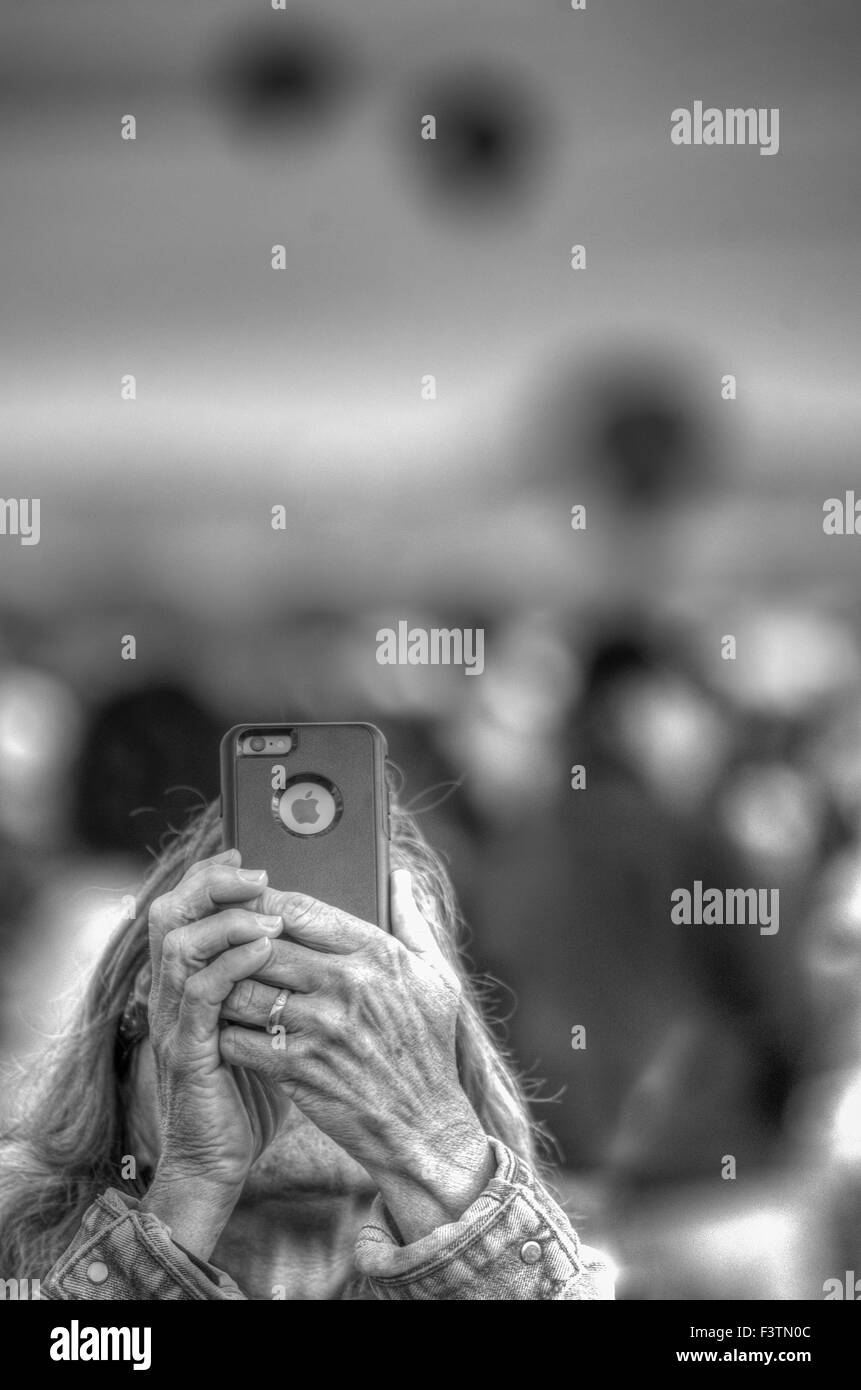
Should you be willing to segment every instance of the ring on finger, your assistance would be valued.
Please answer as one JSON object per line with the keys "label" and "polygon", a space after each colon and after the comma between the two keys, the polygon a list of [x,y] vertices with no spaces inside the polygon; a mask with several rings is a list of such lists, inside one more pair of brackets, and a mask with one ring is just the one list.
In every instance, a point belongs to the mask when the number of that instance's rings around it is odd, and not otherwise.
{"label": "ring on finger", "polygon": [[281,1014],[286,1004],[289,997],[289,990],[281,990],[277,995],[270,1009],[266,1029],[271,1034],[276,1033],[281,1024]]}

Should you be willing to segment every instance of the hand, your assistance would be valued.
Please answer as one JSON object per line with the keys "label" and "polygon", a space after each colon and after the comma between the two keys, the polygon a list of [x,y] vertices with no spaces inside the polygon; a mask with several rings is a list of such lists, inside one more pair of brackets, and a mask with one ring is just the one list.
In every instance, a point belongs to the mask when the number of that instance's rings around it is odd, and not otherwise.
{"label": "hand", "polygon": [[[229,993],[222,1012],[239,1026],[224,1027],[219,1040],[223,1059],[279,1083],[307,1117],[363,1166],[376,1183],[405,1240],[415,1240],[444,1221],[456,1220],[484,1187],[494,1171],[491,1148],[458,1078],[455,1043],[461,987],[412,898],[410,873],[400,870],[391,875],[392,935],[320,901],[301,895],[267,889],[260,899],[268,912],[281,914],[289,940],[275,941],[269,960]],[[283,1027],[272,1036],[251,1029],[267,1024],[274,1000],[282,987],[290,991],[279,1020]]]}
{"label": "hand", "polygon": [[[152,982],[149,1006],[150,1040],[154,1055],[162,1133],[161,1154],[145,1205],[166,1220],[182,1245],[202,1247],[229,1216],[252,1163],[273,1139],[290,1107],[281,1090],[259,1076],[240,1077],[223,1059],[219,1047],[219,1017],[225,999],[240,980],[262,969],[271,955],[274,937],[281,932],[281,919],[247,910],[266,886],[266,874],[242,871],[239,852],[230,850],[193,865],[174,889],[153,902],[149,915]],[[176,1231],[179,1218],[187,1229],[184,1241]]]}

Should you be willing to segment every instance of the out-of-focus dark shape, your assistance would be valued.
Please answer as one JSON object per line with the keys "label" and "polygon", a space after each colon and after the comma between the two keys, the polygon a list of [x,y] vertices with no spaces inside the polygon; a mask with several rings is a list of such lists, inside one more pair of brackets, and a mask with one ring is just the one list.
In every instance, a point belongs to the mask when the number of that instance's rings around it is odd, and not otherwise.
{"label": "out-of-focus dark shape", "polygon": [[209,800],[218,794],[218,744],[221,730],[198,700],[181,688],[166,684],[111,698],[96,714],[86,737],[81,760],[75,816],[76,830],[90,849],[140,851],[156,845],[162,833],[202,799]]}
{"label": "out-of-focus dark shape", "polygon": [[705,398],[688,364],[645,346],[639,350],[602,356],[594,367],[574,361],[557,363],[538,387],[538,409],[533,413],[541,433],[542,449],[554,473],[567,479],[574,473],[609,496],[612,501],[628,511],[656,510],[706,487],[715,473],[715,427],[702,402]]}
{"label": "out-of-focus dark shape", "polygon": [[338,113],[355,77],[349,60],[333,33],[305,20],[280,19],[273,24],[243,34],[232,41],[225,55],[216,64],[218,96],[227,98],[243,132],[252,135],[269,134],[278,138],[293,133],[309,134],[324,126]]}
{"label": "out-of-focus dark shape", "polygon": [[[496,209],[501,201],[518,196],[539,167],[545,133],[539,112],[520,81],[512,74],[472,68],[455,74],[443,73],[430,81],[420,98],[418,117],[432,115],[436,121],[436,139],[421,141],[420,158],[416,156],[410,161],[429,176],[435,193],[470,210]],[[416,117],[405,123],[411,143],[417,138]]]}
{"label": "out-of-focus dark shape", "polygon": [[616,400],[608,400],[606,416],[598,423],[597,440],[599,457],[604,458],[620,497],[630,504],[650,505],[661,501],[668,492],[674,492],[686,477],[688,470],[685,460],[689,443],[689,424],[680,410],[659,392],[650,393],[640,388],[627,394],[622,390]]}

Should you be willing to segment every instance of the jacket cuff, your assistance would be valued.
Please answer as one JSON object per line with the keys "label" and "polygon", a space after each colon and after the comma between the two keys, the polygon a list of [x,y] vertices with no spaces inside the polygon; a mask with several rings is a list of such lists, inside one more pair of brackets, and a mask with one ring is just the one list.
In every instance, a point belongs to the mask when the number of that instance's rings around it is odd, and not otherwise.
{"label": "jacket cuff", "polygon": [[242,1299],[246,1297],[229,1276],[188,1253],[172,1241],[170,1230],[152,1213],[140,1210],[140,1202],[116,1189],[109,1189],[90,1206],[73,1241],[42,1282],[42,1296],[56,1300],[204,1300]]}
{"label": "jacket cuff", "polygon": [[597,1300],[615,1297],[608,1267],[597,1252],[581,1244],[563,1211],[536,1179],[525,1163],[499,1140],[489,1138],[498,1166],[489,1184],[458,1221],[443,1226],[413,1244],[401,1245],[380,1197],[376,1197],[368,1220],[359,1234],[356,1251],[357,1268],[368,1277],[377,1296],[385,1299],[452,1300],[463,1299]]}

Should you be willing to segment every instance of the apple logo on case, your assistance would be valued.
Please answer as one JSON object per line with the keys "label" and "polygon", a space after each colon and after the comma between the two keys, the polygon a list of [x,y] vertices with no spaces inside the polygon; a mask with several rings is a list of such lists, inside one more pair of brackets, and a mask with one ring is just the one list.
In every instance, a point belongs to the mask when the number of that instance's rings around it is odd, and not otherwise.
{"label": "apple logo on case", "polygon": [[313,791],[309,788],[306,792],[304,798],[294,800],[291,807],[292,814],[295,820],[300,823],[309,823],[316,822],[319,818],[318,803],[313,795]]}
{"label": "apple logo on case", "polygon": [[306,837],[324,834],[336,824],[340,817],[343,804],[341,795],[334,783],[316,774],[300,774],[291,778],[284,789],[273,796],[271,806],[275,819],[292,835]]}

